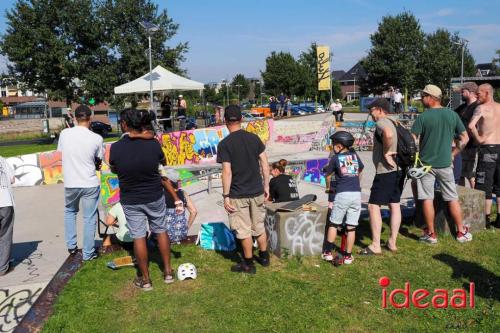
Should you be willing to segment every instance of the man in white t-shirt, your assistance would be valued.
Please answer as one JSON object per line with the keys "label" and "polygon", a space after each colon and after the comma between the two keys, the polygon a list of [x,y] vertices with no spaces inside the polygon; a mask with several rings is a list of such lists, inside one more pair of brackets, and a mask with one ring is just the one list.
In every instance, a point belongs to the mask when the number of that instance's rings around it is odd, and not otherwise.
{"label": "man in white t-shirt", "polygon": [[335,120],[338,121],[344,121],[343,117],[344,113],[342,110],[342,104],[341,104],[339,99],[336,99],[336,101],[331,103],[330,108],[330,109],[335,117]]}
{"label": "man in white t-shirt", "polygon": [[399,114],[402,111],[401,106],[403,96],[399,90],[400,89],[396,89],[394,95],[394,100],[395,112]]}
{"label": "man in white t-shirt", "polygon": [[86,105],[80,105],[75,112],[77,126],[65,129],[61,132],[57,150],[62,153],[62,164],[65,192],[65,239],[69,254],[75,254],[77,250],[76,218],[81,200],[82,204],[84,226],[83,249],[83,260],[87,261],[97,258],[98,255],[94,247],[94,241],[97,217],[97,211],[100,188],[100,181],[95,173],[100,167],[103,157],[103,138],[89,130],[92,111]]}
{"label": "man in white t-shirt", "polygon": [[4,158],[0,156],[0,276],[3,276],[11,272],[13,268],[10,264],[10,255],[12,246],[13,236],[14,212],[14,201],[12,188],[11,184],[15,182],[14,172],[10,166]]}

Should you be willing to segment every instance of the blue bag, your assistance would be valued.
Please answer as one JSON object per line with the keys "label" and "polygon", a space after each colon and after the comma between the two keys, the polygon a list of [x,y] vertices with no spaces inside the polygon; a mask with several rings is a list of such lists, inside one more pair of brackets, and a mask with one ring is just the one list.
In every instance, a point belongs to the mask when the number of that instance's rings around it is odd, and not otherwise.
{"label": "blue bag", "polygon": [[234,251],[236,247],[234,235],[228,227],[224,223],[220,222],[216,222],[212,223],[207,223],[201,224],[201,228],[198,237],[198,242],[203,249],[207,250],[226,251],[224,252]]}

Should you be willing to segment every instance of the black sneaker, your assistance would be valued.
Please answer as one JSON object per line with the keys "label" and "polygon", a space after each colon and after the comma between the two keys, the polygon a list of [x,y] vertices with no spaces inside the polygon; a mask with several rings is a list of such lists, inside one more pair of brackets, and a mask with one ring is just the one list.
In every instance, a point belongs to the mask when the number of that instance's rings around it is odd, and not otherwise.
{"label": "black sneaker", "polygon": [[267,255],[262,255],[256,256],[254,257],[255,261],[257,261],[260,265],[264,267],[268,267],[270,265],[270,261],[269,254],[268,252]]}
{"label": "black sneaker", "polygon": [[83,260],[86,262],[88,262],[98,258],[99,256],[99,255],[98,251],[94,251],[92,255],[87,259]]}
{"label": "black sneaker", "polygon": [[255,265],[247,265],[246,263],[242,262],[232,266],[231,269],[232,272],[238,272],[250,274],[256,274],[256,269]]}
{"label": "black sneaker", "polygon": [[79,248],[75,247],[71,249],[67,249],[67,250],[70,255],[74,255],[78,253],[78,249]]}

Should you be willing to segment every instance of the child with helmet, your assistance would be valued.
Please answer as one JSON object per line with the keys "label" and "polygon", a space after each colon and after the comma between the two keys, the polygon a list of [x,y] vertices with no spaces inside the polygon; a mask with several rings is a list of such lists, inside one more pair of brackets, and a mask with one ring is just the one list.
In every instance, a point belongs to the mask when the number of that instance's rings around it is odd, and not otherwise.
{"label": "child with helmet", "polygon": [[[336,248],[334,243],[337,235],[337,228],[341,228],[345,221],[347,236],[346,248],[343,254],[343,263],[350,264],[353,262],[352,250],[355,239],[355,230],[357,226],[361,210],[361,196],[360,175],[364,167],[363,163],[356,152],[351,148],[354,143],[354,137],[349,132],[343,131],[338,131],[330,137],[335,155],[332,156],[325,170],[326,174],[334,176],[333,189],[326,189],[334,195],[333,202],[333,208],[330,216],[324,251],[322,255],[323,260],[333,261],[332,251]],[[330,186],[329,181],[326,186]]]}

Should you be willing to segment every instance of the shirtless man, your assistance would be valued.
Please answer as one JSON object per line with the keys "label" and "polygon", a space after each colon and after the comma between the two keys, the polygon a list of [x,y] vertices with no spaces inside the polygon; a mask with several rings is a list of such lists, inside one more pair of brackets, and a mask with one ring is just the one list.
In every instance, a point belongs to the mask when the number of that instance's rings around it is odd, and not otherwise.
{"label": "shirtless man", "polygon": [[[494,92],[493,87],[489,84],[481,84],[478,89],[478,99],[480,104],[476,109],[469,125],[469,129],[475,141],[480,145],[479,152],[476,181],[476,189],[486,192],[486,201],[485,210],[487,227],[491,224],[490,218],[492,203],[492,192],[495,192],[497,203],[497,208],[500,204],[500,103],[496,103],[493,98]],[[495,227],[500,228],[500,214],[497,212]]]}

